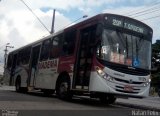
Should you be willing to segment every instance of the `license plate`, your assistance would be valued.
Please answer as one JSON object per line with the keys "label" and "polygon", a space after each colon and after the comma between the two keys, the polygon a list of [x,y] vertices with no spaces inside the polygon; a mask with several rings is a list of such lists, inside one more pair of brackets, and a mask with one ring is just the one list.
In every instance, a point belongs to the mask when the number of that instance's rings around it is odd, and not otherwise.
{"label": "license plate", "polygon": [[133,91],[133,87],[129,85],[125,85],[124,88],[125,91],[132,92]]}

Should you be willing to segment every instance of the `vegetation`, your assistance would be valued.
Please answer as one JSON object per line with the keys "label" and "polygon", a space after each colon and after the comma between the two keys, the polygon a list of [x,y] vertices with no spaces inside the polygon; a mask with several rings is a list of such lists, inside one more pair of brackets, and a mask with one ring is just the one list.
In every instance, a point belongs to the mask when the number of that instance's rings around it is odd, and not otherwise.
{"label": "vegetation", "polygon": [[156,43],[152,44],[152,73],[151,80],[152,78],[151,85],[153,88],[154,86],[156,93],[158,90],[159,87],[160,89],[160,40],[157,40]]}

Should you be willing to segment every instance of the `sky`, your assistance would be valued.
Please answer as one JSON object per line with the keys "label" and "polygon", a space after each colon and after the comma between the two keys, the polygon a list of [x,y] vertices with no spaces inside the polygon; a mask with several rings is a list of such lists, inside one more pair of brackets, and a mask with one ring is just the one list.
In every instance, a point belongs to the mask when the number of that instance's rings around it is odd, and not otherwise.
{"label": "sky", "polygon": [[[160,39],[160,0],[23,0],[36,15],[43,23],[49,31],[51,29],[53,12],[53,9],[56,9],[55,20],[55,30],[56,32],[61,29],[65,27],[73,22],[78,19],[82,19],[79,21],[86,20],[80,17],[88,14],[88,18],[101,13],[111,13],[123,15],[139,20],[145,23],[150,26],[153,30],[153,39],[152,44],[158,39]],[[1,0],[0,3],[0,71],[3,71],[4,53],[5,45],[8,43],[15,48],[10,48],[7,50],[11,51],[18,48],[22,46],[30,43],[46,36],[50,34],[41,24],[24,4],[21,0]],[[157,18],[151,18],[155,16]]]}

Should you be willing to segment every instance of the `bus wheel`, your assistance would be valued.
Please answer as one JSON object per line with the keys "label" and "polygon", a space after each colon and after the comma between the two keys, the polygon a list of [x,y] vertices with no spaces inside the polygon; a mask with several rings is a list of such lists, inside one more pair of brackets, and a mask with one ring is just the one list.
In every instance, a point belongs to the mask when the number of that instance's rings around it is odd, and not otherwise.
{"label": "bus wheel", "polygon": [[21,83],[20,79],[17,79],[15,84],[16,88],[16,92],[21,92],[21,86],[20,88]]}
{"label": "bus wheel", "polygon": [[57,95],[60,99],[69,100],[72,98],[72,95],[70,91],[70,86],[69,79],[65,78],[61,78],[57,84],[56,93]]}
{"label": "bus wheel", "polygon": [[108,104],[112,104],[116,101],[116,97],[112,95],[108,96],[103,96],[103,95],[99,97],[100,101],[103,103]]}

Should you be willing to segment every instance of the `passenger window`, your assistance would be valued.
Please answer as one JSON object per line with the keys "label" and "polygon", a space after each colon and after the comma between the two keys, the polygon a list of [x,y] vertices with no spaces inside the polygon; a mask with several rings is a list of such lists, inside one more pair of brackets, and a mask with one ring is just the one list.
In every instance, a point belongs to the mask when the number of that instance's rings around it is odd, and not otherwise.
{"label": "passenger window", "polygon": [[50,47],[51,43],[50,45],[51,41],[50,39],[47,40],[45,40],[42,45],[41,53],[40,58],[41,61],[46,60],[49,58],[50,52],[49,54],[50,50]]}
{"label": "passenger window", "polygon": [[12,54],[9,54],[7,62],[7,68],[10,68],[12,66],[12,62],[13,58],[12,59]]}
{"label": "passenger window", "polygon": [[56,37],[53,39],[53,43],[52,41],[53,46],[56,46],[54,47],[58,46],[58,43],[59,39],[60,38]]}
{"label": "passenger window", "polygon": [[65,33],[64,42],[63,40],[62,49],[62,55],[69,55],[73,54],[75,47],[76,34],[76,30],[74,29],[75,30],[70,30]]}
{"label": "passenger window", "polygon": [[31,47],[29,47],[25,49],[23,53],[23,64],[28,64],[29,62],[31,51]]}
{"label": "passenger window", "polygon": [[29,63],[30,55],[31,51],[31,47],[28,47],[19,51],[18,56],[17,65],[25,65]]}
{"label": "passenger window", "polygon": [[63,42],[61,42],[63,38],[63,37],[62,33],[61,35],[59,35],[53,38],[51,44],[52,42],[50,53],[50,59],[51,59],[55,58],[59,56],[61,51],[61,43]]}

